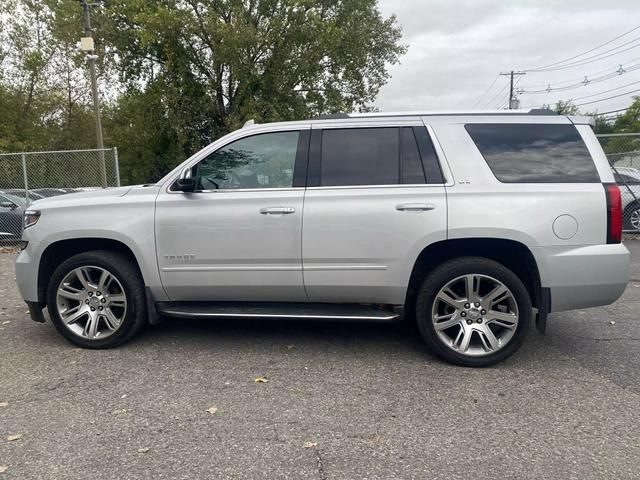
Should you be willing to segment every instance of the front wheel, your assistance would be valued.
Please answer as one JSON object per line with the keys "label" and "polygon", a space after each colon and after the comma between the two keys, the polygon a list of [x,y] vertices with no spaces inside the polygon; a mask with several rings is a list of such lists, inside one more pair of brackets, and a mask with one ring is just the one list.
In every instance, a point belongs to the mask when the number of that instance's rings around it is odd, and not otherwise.
{"label": "front wheel", "polygon": [[47,297],[47,305],[52,322],[58,331],[69,341],[84,348],[108,348],[116,346],[126,341],[142,328],[146,321],[146,309],[143,282],[139,271],[126,256],[112,251],[92,251],[76,255],[62,263],[55,271],[50,280]]}
{"label": "front wheel", "polygon": [[530,296],[522,281],[511,271],[497,262],[482,257],[464,257],[446,262],[435,269],[424,280],[417,295],[415,310],[417,323],[424,340],[434,353],[445,360],[458,365],[477,367],[488,366],[505,359],[517,350],[528,332],[532,311]]}

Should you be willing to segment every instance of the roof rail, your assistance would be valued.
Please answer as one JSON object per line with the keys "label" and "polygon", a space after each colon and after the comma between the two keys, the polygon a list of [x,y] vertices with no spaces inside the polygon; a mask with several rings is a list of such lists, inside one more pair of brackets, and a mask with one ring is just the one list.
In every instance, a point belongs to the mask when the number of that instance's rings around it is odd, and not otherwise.
{"label": "roof rail", "polygon": [[311,118],[310,120],[322,120],[341,119],[346,119],[350,118],[350,115],[346,113],[335,113],[333,114],[329,114],[319,115]]}
{"label": "roof rail", "polygon": [[528,111],[529,115],[558,115],[558,112],[545,108],[541,108],[537,109],[535,108]]}

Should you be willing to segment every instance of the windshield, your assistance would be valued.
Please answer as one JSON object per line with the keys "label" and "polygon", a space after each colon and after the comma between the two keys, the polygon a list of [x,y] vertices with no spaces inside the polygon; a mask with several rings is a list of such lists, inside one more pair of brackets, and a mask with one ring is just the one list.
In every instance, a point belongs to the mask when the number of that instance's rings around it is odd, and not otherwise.
{"label": "windshield", "polygon": [[8,194],[2,194],[3,197],[21,207],[26,207],[26,200],[17,196]]}

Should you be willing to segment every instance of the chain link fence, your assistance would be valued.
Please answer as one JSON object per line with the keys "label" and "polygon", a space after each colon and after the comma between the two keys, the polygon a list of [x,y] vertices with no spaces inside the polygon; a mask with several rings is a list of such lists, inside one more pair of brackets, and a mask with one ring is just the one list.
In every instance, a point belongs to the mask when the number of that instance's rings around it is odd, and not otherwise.
{"label": "chain link fence", "polygon": [[620,134],[598,135],[599,140],[607,156],[613,171],[615,179],[619,186],[621,191],[623,210],[623,229],[626,234],[640,234],[640,133],[636,134]]}
{"label": "chain link fence", "polygon": [[44,198],[81,191],[121,185],[120,184],[117,149],[34,152],[0,154],[0,244],[14,244],[21,238],[22,220],[23,213],[34,201]]}

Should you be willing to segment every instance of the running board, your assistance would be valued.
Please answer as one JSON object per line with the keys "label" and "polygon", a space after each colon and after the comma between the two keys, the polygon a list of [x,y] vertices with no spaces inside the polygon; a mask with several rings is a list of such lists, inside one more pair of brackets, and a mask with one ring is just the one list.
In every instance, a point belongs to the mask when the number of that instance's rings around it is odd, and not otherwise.
{"label": "running board", "polygon": [[263,318],[286,319],[323,320],[350,321],[366,321],[389,322],[400,318],[400,313],[366,305],[342,304],[281,303],[232,303],[228,302],[210,303],[195,302],[185,303],[163,303],[156,304],[158,314],[170,317],[185,318]]}

